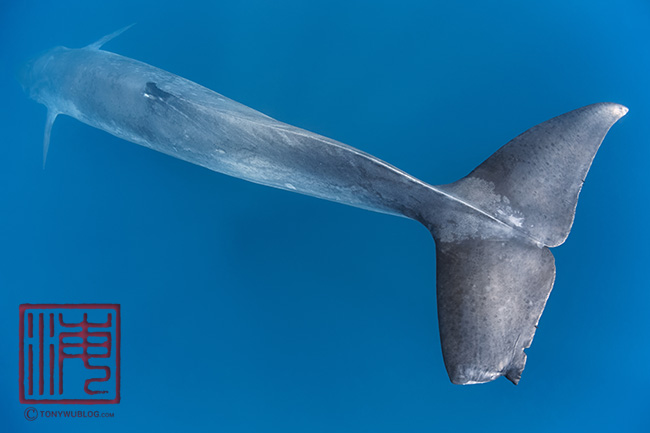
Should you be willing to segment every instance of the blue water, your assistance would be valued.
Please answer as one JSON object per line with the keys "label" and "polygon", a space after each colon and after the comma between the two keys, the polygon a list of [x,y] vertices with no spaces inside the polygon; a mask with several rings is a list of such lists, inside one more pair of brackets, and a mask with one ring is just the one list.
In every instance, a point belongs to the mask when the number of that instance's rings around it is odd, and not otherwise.
{"label": "blue water", "polygon": [[[650,342],[648,268],[648,164],[650,157],[650,5],[647,1],[429,2],[419,1],[323,1],[152,2],[8,1],[0,5],[0,293],[0,418],[3,432],[152,431],[291,432],[650,431]],[[137,25],[104,48],[177,73],[280,120],[329,136],[373,154],[430,183],[446,183],[463,176],[512,137],[541,121],[590,103],[610,101],[628,105],[630,113],[612,128],[595,160],[580,198],[574,228],[566,244],[553,250],[557,266],[556,283],[531,348],[521,383],[517,388],[503,378],[485,385],[460,387],[450,384],[442,362],[436,317],[434,244],[427,231],[416,223],[247,183],[144,149],[62,116],[55,123],[46,170],[40,168],[45,108],[26,98],[13,75],[23,60],[56,44],[79,47],[134,21]],[[122,402],[98,408],[115,414],[112,419],[26,419],[18,397],[18,306],[22,303],[119,303],[122,307]]]}

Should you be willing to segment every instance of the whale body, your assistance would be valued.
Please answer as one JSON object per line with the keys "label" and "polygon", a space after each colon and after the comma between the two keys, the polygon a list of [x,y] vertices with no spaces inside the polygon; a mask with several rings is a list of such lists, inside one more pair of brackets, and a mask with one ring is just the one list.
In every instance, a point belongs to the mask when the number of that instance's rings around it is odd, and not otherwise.
{"label": "whale body", "polygon": [[506,144],[463,179],[448,185],[430,185],[354,147],[276,120],[195,83],[156,67],[103,50],[103,45],[126,29],[119,30],[82,49],[56,47],[26,63],[20,74],[21,84],[30,97],[48,108],[43,150],[45,162],[52,125],[58,114],[64,114],[123,139],[221,173],[266,185],[375,211],[406,217],[420,222],[431,232],[436,243],[438,320],[444,361],[451,382],[458,384],[484,383],[504,376],[517,385],[527,360],[524,349],[529,348],[555,279],[555,263],[549,248],[564,243],[573,223],[578,196],[594,156],[610,127],[628,111],[624,106],[612,103],[599,103],[580,108],[537,125]]}

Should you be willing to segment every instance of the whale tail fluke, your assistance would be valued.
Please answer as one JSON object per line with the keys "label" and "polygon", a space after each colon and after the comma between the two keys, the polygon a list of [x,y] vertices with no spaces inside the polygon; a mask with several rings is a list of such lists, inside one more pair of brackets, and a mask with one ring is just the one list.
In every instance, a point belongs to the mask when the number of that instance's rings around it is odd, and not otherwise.
{"label": "whale tail fluke", "polygon": [[539,320],[553,285],[555,274],[554,260],[549,248],[563,244],[572,226],[579,193],[596,152],[610,127],[628,111],[619,104],[602,103],[583,107],[547,121],[528,130],[501,148],[466,177],[452,184],[436,187],[453,199],[453,203],[429,225],[436,242],[437,262],[437,292],[440,332],[445,364],[452,382],[461,384],[482,383],[504,376],[516,384],[520,379],[526,360],[524,349],[530,346]]}

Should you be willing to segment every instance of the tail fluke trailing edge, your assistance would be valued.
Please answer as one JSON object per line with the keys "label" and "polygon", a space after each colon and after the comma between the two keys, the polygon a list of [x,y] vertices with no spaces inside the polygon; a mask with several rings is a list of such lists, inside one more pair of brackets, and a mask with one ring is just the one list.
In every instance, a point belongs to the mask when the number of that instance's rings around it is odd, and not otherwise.
{"label": "tail fluke trailing edge", "polygon": [[462,384],[487,382],[503,375],[516,384],[520,379],[526,360],[524,349],[530,346],[555,278],[554,258],[548,248],[563,244],[572,226],[579,193],[594,156],[610,127],[628,111],[619,104],[603,103],[587,106],[552,119],[530,129],[505,145],[467,176],[457,182],[437,188],[456,201],[455,205],[428,224],[436,241],[437,263],[437,293],[440,334],[445,364],[452,382]]}

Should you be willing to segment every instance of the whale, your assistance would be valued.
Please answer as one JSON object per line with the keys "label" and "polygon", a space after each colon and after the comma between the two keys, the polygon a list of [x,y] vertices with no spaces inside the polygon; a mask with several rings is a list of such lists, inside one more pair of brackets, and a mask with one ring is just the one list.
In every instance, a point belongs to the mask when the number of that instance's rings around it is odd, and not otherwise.
{"label": "whale", "polygon": [[125,31],[128,27],[112,33],[83,48],[54,47],[24,63],[17,77],[28,96],[47,108],[43,148],[43,165],[47,156],[52,127],[58,115],[66,115],[125,140],[220,173],[265,185],[382,213],[409,218],[423,224],[433,237],[436,254],[436,293],[440,339],[444,363],[452,384],[473,384],[489,382],[503,376],[515,384],[519,383],[526,361],[526,350],[531,344],[555,280],[555,261],[550,249],[564,243],[572,227],[579,194],[596,153],[609,129],[629,111],[621,104],[604,102],[584,106],[536,125],[504,145],[466,176],[450,184],[429,184],[369,154],[348,145],[277,120],[189,80],[150,65],[103,49],[104,45]]}

